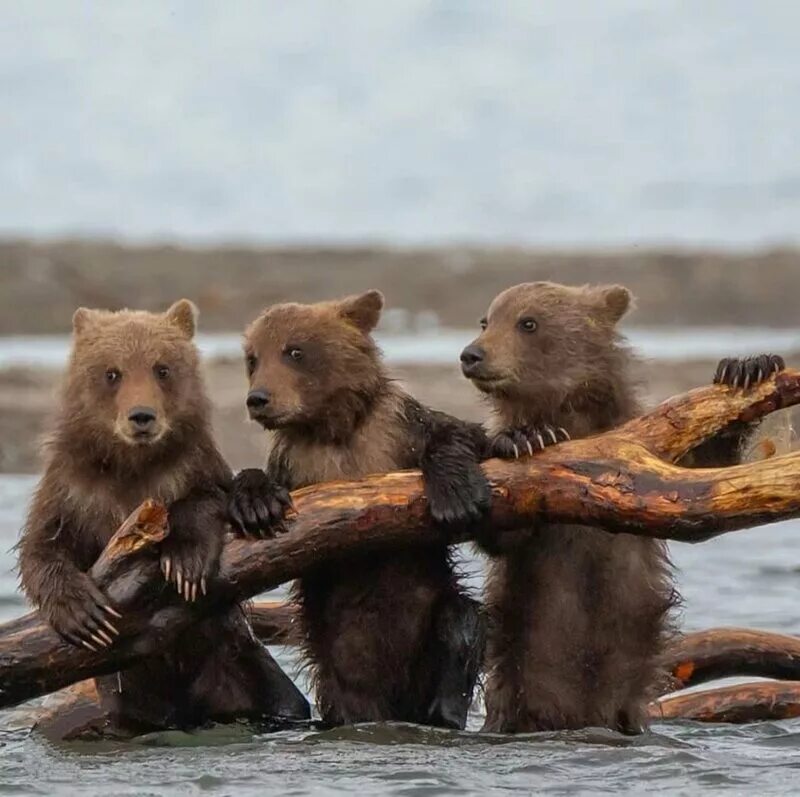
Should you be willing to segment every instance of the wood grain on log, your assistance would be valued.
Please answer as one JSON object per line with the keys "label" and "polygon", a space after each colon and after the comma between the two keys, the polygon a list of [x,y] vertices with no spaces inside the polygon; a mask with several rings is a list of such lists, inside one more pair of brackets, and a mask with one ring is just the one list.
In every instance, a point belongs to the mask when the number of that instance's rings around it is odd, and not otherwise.
{"label": "wood grain on log", "polygon": [[650,704],[649,713],[651,719],[686,719],[704,722],[743,723],[800,717],[800,681],[766,681],[723,687],[714,689],[670,695]]}
{"label": "wood grain on log", "polygon": [[[670,463],[729,425],[752,422],[774,410],[800,402],[800,372],[785,371],[747,392],[713,385],[669,401],[619,429],[595,437],[564,443],[517,462],[488,461],[483,467],[493,486],[492,528],[498,532],[527,527],[537,519],[598,525],[607,530],[696,543],[721,533],[800,515],[800,452],[727,469],[683,469]],[[113,603],[128,610],[120,628],[122,637],[109,651],[80,651],[62,642],[35,613],[0,628],[0,708],[105,672],[121,669],[153,649],[161,648],[218,604],[242,600],[308,572],[321,563],[357,552],[428,543],[432,533],[420,473],[412,471],[376,476],[356,482],[339,482],[305,488],[292,494],[297,513],[287,520],[289,532],[269,541],[231,540],[224,546],[218,574],[207,597],[194,604],[179,603],[173,592],[165,589],[154,557],[137,555],[112,579],[99,579]],[[456,543],[471,537],[467,530],[449,539]]]}

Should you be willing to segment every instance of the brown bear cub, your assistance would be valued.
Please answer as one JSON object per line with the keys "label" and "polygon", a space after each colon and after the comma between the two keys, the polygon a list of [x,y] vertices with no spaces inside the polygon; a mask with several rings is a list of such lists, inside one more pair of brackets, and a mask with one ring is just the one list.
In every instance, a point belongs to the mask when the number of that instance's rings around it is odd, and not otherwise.
{"label": "brown bear cub", "polygon": [[[578,526],[542,524],[526,535],[481,536],[482,543],[492,558],[486,591],[490,628],[487,646],[486,729],[505,733],[601,726],[629,733],[644,727],[650,690],[657,680],[659,655],[670,633],[670,610],[676,602],[666,548],[661,541],[630,535],[604,533]],[[631,295],[623,286],[571,287],[540,281],[512,287],[496,297],[481,322],[482,334],[461,353],[462,371],[490,401],[494,414],[491,454],[505,458],[525,455],[565,439],[592,435],[619,425],[639,413],[631,372],[634,358],[615,327],[631,305]],[[782,366],[777,357],[722,363],[715,380],[744,386]]]}
{"label": "brown bear cub", "polygon": [[[92,649],[113,643],[119,612],[86,574],[121,521],[148,496],[167,503],[170,532],[161,549],[161,565],[166,577],[187,601],[205,592],[216,568],[227,521],[227,504],[232,475],[212,440],[208,403],[194,343],[196,312],[193,303],[182,299],[163,314],[129,311],[112,312],[78,309],[73,318],[73,346],[54,429],[46,445],[45,471],[36,491],[19,543],[19,566],[23,590],[57,632],[68,642]],[[238,717],[306,719],[310,714],[307,702],[263,647],[254,638],[240,606],[223,616],[209,617],[187,633],[170,649],[127,671],[98,679],[98,690],[111,724],[127,730],[186,726]]]}
{"label": "brown bear cub", "polygon": [[479,465],[486,441],[482,428],[426,408],[389,380],[371,332],[379,320],[384,298],[376,290],[342,300],[315,304],[281,304],[268,308],[246,331],[245,348],[250,384],[247,406],[252,418],[274,433],[266,470],[244,470],[236,479],[231,507],[232,519],[252,534],[279,530],[289,490],[324,481],[361,478],[369,474],[420,467],[423,472],[432,521],[429,544],[390,551],[366,553],[323,564],[296,584],[296,598],[302,609],[306,658],[310,665],[322,721],[329,726],[371,721],[403,721],[463,729],[483,653],[483,625],[477,604],[462,592],[449,557],[447,528],[479,521],[489,507],[490,491]]}

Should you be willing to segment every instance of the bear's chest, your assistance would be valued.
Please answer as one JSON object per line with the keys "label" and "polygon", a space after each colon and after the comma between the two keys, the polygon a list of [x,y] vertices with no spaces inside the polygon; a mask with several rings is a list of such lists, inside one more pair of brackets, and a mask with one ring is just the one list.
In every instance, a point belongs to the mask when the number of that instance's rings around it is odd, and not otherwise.
{"label": "bear's chest", "polygon": [[150,499],[169,505],[188,493],[187,475],[177,470],[146,479],[84,482],[76,479],[69,487],[66,510],[83,532],[94,538],[102,548],[125,519],[144,501]]}
{"label": "bear's chest", "polygon": [[292,476],[292,486],[296,488],[312,484],[330,481],[359,479],[371,474],[383,473],[397,469],[398,458],[398,442],[395,435],[387,433],[354,439],[347,445],[322,444],[310,442],[294,445],[286,453],[290,471]]}

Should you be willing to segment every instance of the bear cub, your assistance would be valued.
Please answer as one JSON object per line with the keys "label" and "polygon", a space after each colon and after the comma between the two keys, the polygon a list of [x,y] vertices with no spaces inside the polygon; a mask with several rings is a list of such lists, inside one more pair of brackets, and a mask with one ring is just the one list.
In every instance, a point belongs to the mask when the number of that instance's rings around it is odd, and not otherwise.
{"label": "bear cub", "polygon": [[[212,439],[209,408],[194,341],[197,309],[187,300],[180,300],[162,314],[133,311],[110,312],[78,308],[73,318],[73,344],[55,424],[45,448],[45,470],[34,495],[19,543],[19,567],[22,589],[66,642],[91,649],[114,644],[120,613],[87,573],[124,518],[147,497],[166,503],[170,532],[160,549],[162,573],[184,599],[193,601],[206,590],[216,570],[227,521],[227,504],[232,475]],[[121,673],[97,679],[98,692],[111,724],[130,731],[198,724],[241,717],[305,719],[311,715],[306,700],[253,635],[241,606],[224,615],[207,618],[183,635],[173,647]]]}
{"label": "bear cub", "polygon": [[251,417],[273,434],[266,470],[245,470],[235,480],[230,515],[242,529],[253,534],[279,532],[289,490],[316,483],[410,468],[422,468],[431,516],[430,543],[364,554],[322,564],[295,584],[295,597],[301,608],[305,655],[311,671],[323,723],[332,725],[395,720],[463,729],[483,654],[483,624],[478,605],[461,590],[448,551],[448,527],[479,522],[489,508],[490,491],[479,464],[487,442],[482,428],[429,409],[407,394],[388,377],[371,333],[379,319],[384,299],[377,290],[335,301],[312,304],[278,304],[267,309],[245,332],[245,350],[250,389],[246,403]]}
{"label": "bear cub", "polygon": [[[487,646],[486,730],[520,732],[602,726],[628,733],[638,732],[646,723],[646,707],[659,673],[658,659],[671,632],[670,611],[676,601],[666,547],[662,541],[624,534],[611,534],[578,526],[541,523],[524,535],[482,536],[485,549],[492,557],[486,591],[490,628]],[[505,458],[522,456],[572,437],[583,437],[609,430],[640,413],[631,372],[635,360],[616,327],[631,305],[631,294],[622,286],[573,287],[538,281],[509,288],[494,299],[481,325],[481,333],[461,354],[462,373],[488,398],[494,414],[491,454]],[[784,366],[780,358],[766,355],[748,360],[724,360],[713,381],[746,388]],[[706,464],[728,464],[734,456],[714,443],[698,458]]]}

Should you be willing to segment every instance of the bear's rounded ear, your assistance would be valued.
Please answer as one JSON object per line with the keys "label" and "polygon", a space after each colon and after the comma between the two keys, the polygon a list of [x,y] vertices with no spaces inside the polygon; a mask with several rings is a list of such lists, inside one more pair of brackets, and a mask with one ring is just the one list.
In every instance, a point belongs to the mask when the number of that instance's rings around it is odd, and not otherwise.
{"label": "bear's rounded ear", "polygon": [[80,307],[74,311],[72,319],[73,334],[80,334],[90,326],[93,318],[97,312],[85,307]]}
{"label": "bear's rounded ear", "polygon": [[620,285],[613,285],[600,287],[600,296],[603,310],[605,315],[612,323],[616,323],[626,314],[633,304],[633,295],[630,290]]}
{"label": "bear's rounded ear", "polygon": [[344,298],[338,302],[338,309],[341,316],[353,324],[364,333],[368,333],[374,329],[378,322],[384,305],[384,296],[379,290],[371,290],[361,294]]}
{"label": "bear's rounded ear", "polygon": [[168,321],[180,329],[188,339],[192,339],[196,331],[197,321],[199,312],[195,304],[187,299],[181,299],[173,304],[166,312],[165,316]]}

